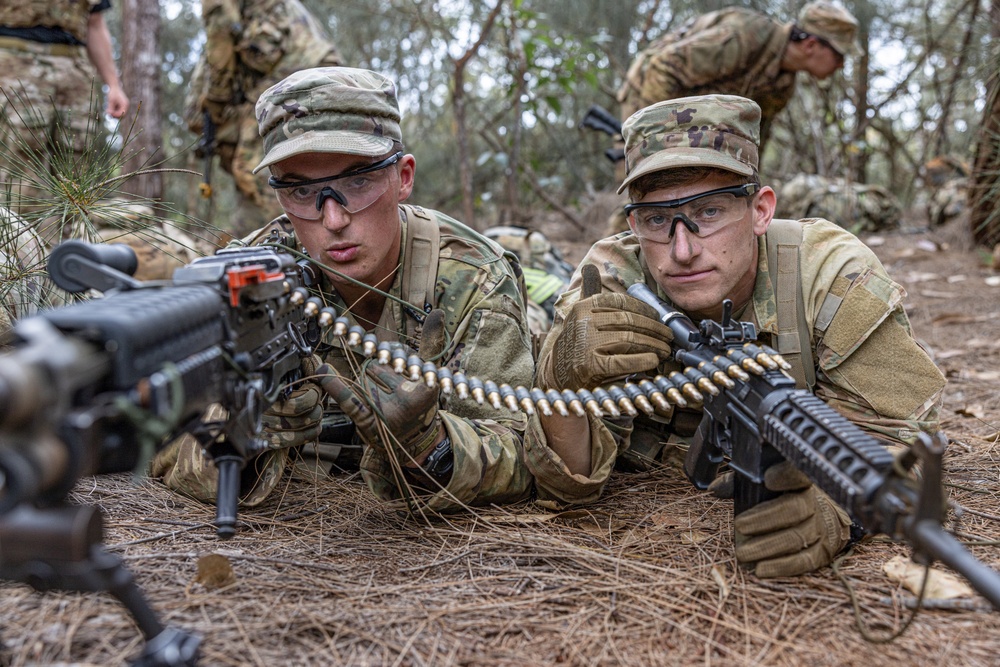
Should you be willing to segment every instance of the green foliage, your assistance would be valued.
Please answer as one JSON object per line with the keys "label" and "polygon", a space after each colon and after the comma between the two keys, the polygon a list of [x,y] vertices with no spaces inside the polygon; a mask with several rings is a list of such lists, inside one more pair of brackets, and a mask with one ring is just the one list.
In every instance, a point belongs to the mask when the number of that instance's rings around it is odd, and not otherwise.
{"label": "green foliage", "polygon": [[[0,190],[0,299],[5,315],[0,320],[14,320],[37,309],[64,301],[67,297],[50,284],[43,273],[49,247],[70,237],[95,242],[118,239],[126,235],[152,243],[169,254],[172,247],[186,247],[197,252],[196,241],[185,244],[168,220],[185,219],[190,227],[199,231],[205,247],[217,241],[217,230],[189,218],[167,203],[119,193],[122,184],[139,173],[162,168],[158,165],[145,164],[140,172],[124,172],[123,166],[130,156],[129,147],[137,130],[135,126],[107,128],[103,123],[103,102],[98,94],[92,94],[86,123],[81,135],[65,112],[56,114],[50,131],[40,112],[21,90],[2,90],[16,118],[18,131],[12,131],[13,118],[0,117],[0,170],[4,178]],[[0,321],[0,331],[7,324]]]}
{"label": "green foliage", "polygon": [[[511,170],[516,178],[519,215],[525,218],[549,212],[553,207],[536,189],[570,208],[583,208],[594,193],[612,190],[614,170],[602,153],[612,144],[607,136],[576,127],[589,105],[598,103],[617,115],[616,91],[632,58],[648,41],[701,13],[737,4],[763,11],[782,21],[793,20],[804,0],[582,0],[576,1],[504,0],[501,17],[476,56],[465,64],[468,136],[477,216],[485,225],[511,218]],[[962,0],[844,0],[861,21],[873,53],[866,75],[850,60],[842,73],[819,85],[801,74],[798,95],[778,119],[762,166],[768,179],[786,180],[800,172],[832,176],[859,173],[866,181],[887,187],[908,203],[920,182],[922,163],[940,151],[969,160],[990,61],[989,21],[982,6],[976,21],[971,20],[972,4]],[[392,75],[398,83],[408,147],[418,158],[418,176],[413,200],[461,216],[460,174],[456,148],[457,127],[451,104],[455,59],[478,38],[482,24],[498,0],[479,2],[432,0],[303,0],[324,23],[348,65],[371,68]],[[184,127],[183,104],[187,82],[202,46],[199,5],[192,0],[161,3],[162,28],[164,140],[171,166],[203,167],[189,158],[197,138]],[[196,195],[198,177],[168,177],[166,197],[186,213],[223,219],[232,206],[230,179],[217,169],[212,213]],[[873,109],[870,118],[858,114],[865,106]]]}

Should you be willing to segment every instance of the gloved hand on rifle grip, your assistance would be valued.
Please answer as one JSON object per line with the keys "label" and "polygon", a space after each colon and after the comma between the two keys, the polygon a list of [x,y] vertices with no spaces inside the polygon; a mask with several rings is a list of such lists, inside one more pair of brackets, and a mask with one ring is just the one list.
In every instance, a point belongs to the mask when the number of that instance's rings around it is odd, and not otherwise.
{"label": "gloved hand on rifle grip", "polygon": [[[327,365],[319,369],[322,379],[320,383],[324,391],[338,403],[343,411],[354,423],[357,432],[366,444],[385,451],[389,445],[379,428],[379,423],[384,424],[388,440],[404,452],[399,463],[406,464],[412,458],[418,458],[436,444],[442,429],[438,407],[439,387],[429,388],[424,381],[412,381],[385,366],[369,362],[362,377],[352,380],[336,375]],[[436,358],[444,348],[444,312],[438,308],[429,313],[424,323],[419,352],[424,360]]]}
{"label": "gloved hand on rifle grip", "polygon": [[322,428],[323,407],[322,402],[323,393],[317,382],[318,370],[322,363],[318,356],[312,355],[303,360],[301,368],[303,378],[293,385],[292,390],[288,396],[280,399],[271,405],[263,415],[263,436],[269,441],[271,448],[278,449],[299,446],[318,438]]}
{"label": "gloved hand on rifle grip", "polygon": [[[816,570],[830,563],[849,541],[851,521],[847,513],[811,483],[808,478],[786,460],[767,469],[763,481],[768,490],[782,492],[779,497],[760,503],[734,518],[734,540],[736,557],[740,563],[751,566],[756,576],[763,578],[795,576]],[[733,498],[733,472],[728,472],[718,477],[709,487],[709,491],[721,498]]]}
{"label": "gloved hand on rifle grip", "polygon": [[549,355],[545,359],[539,371],[539,380],[543,388],[569,389],[593,388],[608,381],[656,369],[660,363],[671,358],[673,335],[669,327],[660,322],[654,309],[625,293],[601,293],[578,300],[567,314]]}

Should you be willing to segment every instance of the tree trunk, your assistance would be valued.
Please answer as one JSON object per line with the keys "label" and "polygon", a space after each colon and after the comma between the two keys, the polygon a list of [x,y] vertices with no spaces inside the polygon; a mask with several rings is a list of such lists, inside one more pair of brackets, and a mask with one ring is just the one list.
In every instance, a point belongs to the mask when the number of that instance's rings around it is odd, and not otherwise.
{"label": "tree trunk", "polygon": [[853,151],[849,153],[849,167],[851,178],[856,183],[867,183],[866,167],[868,162],[868,148],[865,140],[865,131],[868,125],[868,115],[870,108],[868,100],[870,77],[870,41],[869,26],[875,12],[869,3],[857,3],[855,10],[859,18],[859,28],[857,37],[862,53],[853,59],[854,75],[854,97],[855,117],[854,140],[865,148],[861,151]]}
{"label": "tree trunk", "polygon": [[[997,207],[1000,202],[1000,50],[995,50],[992,59],[994,63],[993,72],[987,83],[987,95],[977,143],[968,196],[970,214],[969,223],[973,238],[976,243],[991,248],[1000,242],[1000,212]],[[995,44],[1000,34],[1000,0],[991,0],[989,17],[991,22],[991,35]]]}
{"label": "tree trunk", "polygon": [[[135,172],[150,167],[163,158],[160,104],[160,67],[159,44],[160,26],[159,3],[140,0],[122,0],[122,39],[121,68],[123,85],[132,102],[135,113],[133,125],[125,131],[127,142],[125,149],[127,157],[123,169],[124,173]],[[151,200],[160,200],[163,195],[163,176],[158,173],[139,174],[123,183],[122,190]]]}

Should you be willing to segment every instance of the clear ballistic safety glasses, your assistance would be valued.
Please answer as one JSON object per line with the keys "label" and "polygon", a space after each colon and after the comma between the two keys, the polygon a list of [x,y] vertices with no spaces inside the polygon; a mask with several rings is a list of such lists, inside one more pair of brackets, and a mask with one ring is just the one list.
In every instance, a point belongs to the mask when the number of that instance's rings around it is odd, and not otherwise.
{"label": "clear ballistic safety glasses", "polygon": [[640,238],[655,242],[670,243],[677,224],[682,222],[689,232],[699,237],[707,237],[719,231],[728,225],[742,218],[748,210],[747,199],[761,188],[755,182],[742,185],[722,188],[670,201],[646,202],[625,205],[624,211],[633,223],[635,235]]}
{"label": "clear ballistic safety glasses", "polygon": [[282,181],[272,176],[268,182],[274,190],[279,203],[287,214],[306,220],[319,220],[322,216],[322,210],[326,199],[331,198],[351,214],[357,213],[369,207],[385,193],[388,187],[389,175],[386,168],[398,162],[404,154],[400,151],[380,161],[359,169],[333,176],[301,181]]}

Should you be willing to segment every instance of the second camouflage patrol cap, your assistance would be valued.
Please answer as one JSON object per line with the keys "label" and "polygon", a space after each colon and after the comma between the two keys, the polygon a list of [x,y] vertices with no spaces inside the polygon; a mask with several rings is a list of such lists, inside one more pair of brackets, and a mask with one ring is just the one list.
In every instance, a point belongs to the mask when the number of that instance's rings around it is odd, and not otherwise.
{"label": "second camouflage patrol cap", "polygon": [[842,55],[857,55],[862,52],[856,41],[858,26],[858,20],[842,6],[825,0],[818,0],[807,4],[800,11],[796,24],[801,30],[825,40]]}
{"label": "second camouflage patrol cap", "polygon": [[626,178],[618,189],[619,195],[636,179],[653,172],[680,168],[711,167],[750,176],[757,171],[761,108],[750,99],[731,95],[706,95],[666,100],[641,109],[625,120],[622,130],[625,141]]}
{"label": "second camouflage patrol cap", "polygon": [[254,173],[277,162],[298,154],[312,152],[346,154],[376,157],[384,155],[392,149],[394,141],[401,142],[400,115],[395,85],[391,79],[373,71],[344,67],[324,67],[298,71],[266,90],[259,98],[255,107],[259,133],[263,137],[264,159],[254,168]]}

